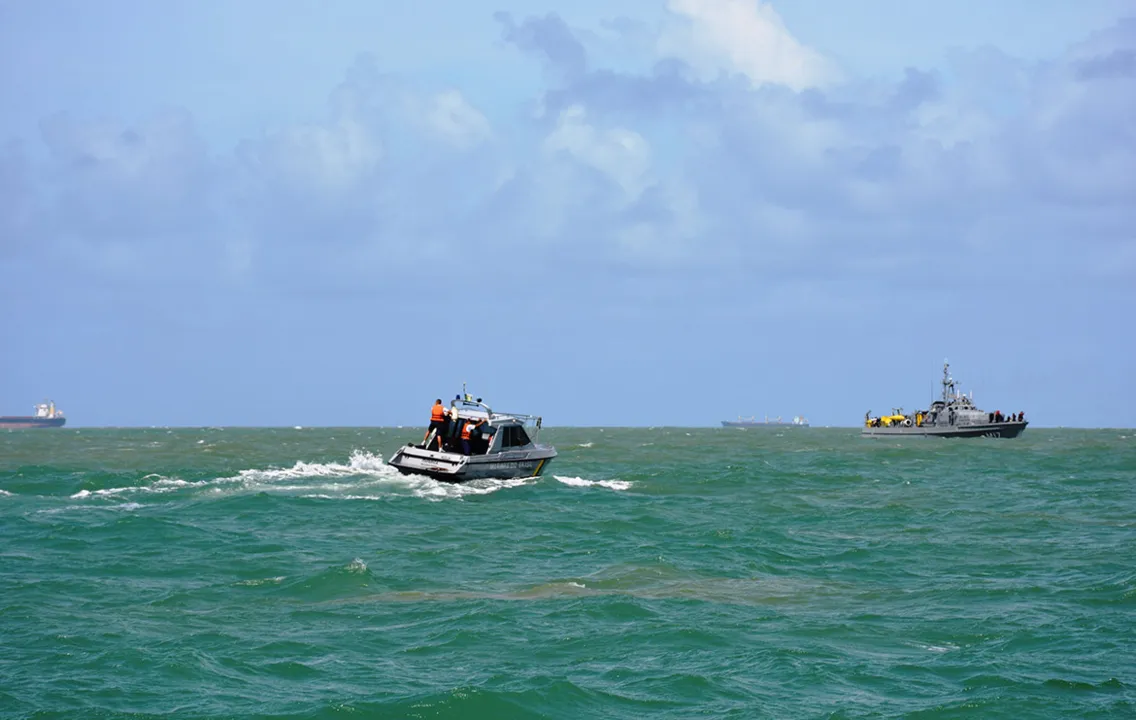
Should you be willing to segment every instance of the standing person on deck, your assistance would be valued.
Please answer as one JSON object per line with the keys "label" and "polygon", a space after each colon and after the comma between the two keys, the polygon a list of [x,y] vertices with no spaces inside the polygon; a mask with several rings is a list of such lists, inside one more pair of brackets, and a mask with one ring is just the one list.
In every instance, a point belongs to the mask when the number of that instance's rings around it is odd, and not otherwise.
{"label": "standing person on deck", "polygon": [[436,437],[439,451],[443,450],[443,439],[448,423],[448,415],[439,397],[431,408],[431,418],[429,426],[423,440],[423,449],[432,430],[436,430]]}

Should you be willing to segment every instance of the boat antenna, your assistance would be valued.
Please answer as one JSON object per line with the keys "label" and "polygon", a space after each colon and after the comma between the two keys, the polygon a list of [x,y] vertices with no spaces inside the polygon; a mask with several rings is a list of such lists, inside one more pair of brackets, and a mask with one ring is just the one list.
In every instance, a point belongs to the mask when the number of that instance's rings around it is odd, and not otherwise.
{"label": "boat antenna", "polygon": [[949,402],[948,389],[953,390],[954,386],[953,380],[949,374],[949,363],[945,357],[944,362],[942,385],[942,397],[945,402]]}

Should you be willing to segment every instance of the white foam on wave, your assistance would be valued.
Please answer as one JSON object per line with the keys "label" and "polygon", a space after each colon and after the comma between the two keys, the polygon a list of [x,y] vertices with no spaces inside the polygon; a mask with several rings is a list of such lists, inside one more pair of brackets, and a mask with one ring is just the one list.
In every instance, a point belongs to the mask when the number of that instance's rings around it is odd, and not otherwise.
{"label": "white foam on wave", "polygon": [[94,491],[82,490],[69,496],[73,499],[83,499],[93,497],[113,497],[121,494],[145,492],[150,493],[169,493],[182,488],[205,485],[209,481],[201,481],[192,483],[176,478],[169,478],[155,474],[148,474],[141,479],[146,480],[154,479],[149,485],[130,486],[100,489]]}
{"label": "white foam on wave", "polygon": [[115,504],[72,504],[36,510],[34,515],[52,516],[76,513],[100,513],[131,512],[147,508],[146,504],[135,502],[123,502]]}
{"label": "white foam on wave", "polygon": [[274,577],[240,581],[233,583],[237,586],[246,586],[253,587],[272,584],[280,584],[285,578],[285,576],[276,576]]}
{"label": "white foam on wave", "polygon": [[590,448],[594,446],[594,442],[588,441],[590,442],[581,443],[577,445],[577,447],[582,448]]}
{"label": "white foam on wave", "polygon": [[353,573],[363,573],[367,571],[367,564],[360,558],[356,557],[347,565],[346,570]]}
{"label": "white foam on wave", "polygon": [[954,651],[958,649],[958,646],[951,643],[947,643],[944,645],[939,645],[917,642],[910,643],[910,644],[925,651],[935,653],[946,653]]}
{"label": "white foam on wave", "polygon": [[403,479],[416,497],[422,498],[433,501],[440,501],[450,499],[459,499],[469,496],[486,495],[501,490],[525,485],[536,479],[531,477],[504,479],[479,479],[459,484],[439,482],[428,477],[415,475],[406,475]]}
{"label": "white foam on wave", "polygon": [[146,484],[93,490],[81,490],[71,495],[71,499],[108,498],[126,494],[160,494],[197,489],[213,495],[226,495],[265,492],[297,495],[301,497],[342,500],[378,500],[407,494],[432,501],[459,499],[466,496],[488,494],[502,489],[524,485],[534,478],[520,478],[505,480],[476,480],[463,484],[442,483],[425,476],[403,474],[383,461],[382,457],[365,451],[355,450],[346,463],[314,463],[299,461],[289,468],[254,468],[239,471],[237,475],[192,482],[153,474],[142,477]]}
{"label": "white foam on wave", "polygon": [[633,484],[629,481],[613,480],[602,480],[594,481],[578,477],[556,476],[552,476],[557,480],[566,485],[577,487],[583,487],[600,486],[615,490],[629,490]]}
{"label": "white foam on wave", "polygon": [[0,489],[0,497],[13,497],[14,495],[13,493]]}
{"label": "white foam on wave", "polygon": [[291,468],[275,469],[249,469],[240,471],[237,476],[230,478],[223,478],[219,480],[247,484],[271,484],[282,480],[366,476],[377,476],[387,478],[398,478],[398,471],[385,463],[380,455],[376,455],[369,452],[356,450],[352,454],[346,464],[338,463],[312,463],[297,461]]}

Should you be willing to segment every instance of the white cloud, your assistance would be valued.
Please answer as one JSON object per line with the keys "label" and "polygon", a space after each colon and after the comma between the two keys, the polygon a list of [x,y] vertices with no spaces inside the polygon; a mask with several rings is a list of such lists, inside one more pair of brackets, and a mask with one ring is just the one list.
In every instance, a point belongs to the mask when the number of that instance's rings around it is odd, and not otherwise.
{"label": "white cloud", "polygon": [[687,264],[697,259],[694,252],[700,247],[699,240],[707,228],[700,208],[697,188],[681,179],[660,182],[657,188],[658,196],[653,204],[662,212],[659,216],[630,222],[614,231],[617,247],[624,257],[638,263],[660,266]]}
{"label": "white cloud", "polygon": [[458,90],[448,90],[435,95],[432,99],[428,108],[426,118],[430,128],[457,148],[466,149],[473,147],[490,138],[491,134],[490,124],[483,114],[470,104]]}
{"label": "white cloud", "polygon": [[[549,251],[657,267],[838,273],[848,267],[913,268],[948,242],[956,252],[977,253],[1035,235],[1054,234],[1054,223],[1034,220],[1039,209],[1069,205],[1109,209],[1091,236],[1112,243],[1131,226],[1128,200],[1135,181],[1126,40],[1102,41],[1076,56],[1033,67],[988,51],[961,58],[964,68],[945,83],[935,73],[910,70],[901,83],[851,83],[803,93],[789,89],[821,77],[807,72],[816,55],[793,40],[769,6],[740,0],[671,0],[670,8],[739,67],[750,64],[749,77],[773,84],[755,88],[742,81],[700,83],[667,68],[638,74],[601,68],[578,74],[535,100],[548,113],[501,132],[457,89],[420,94],[357,68],[334,93],[330,118],[314,124],[288,127],[243,144],[236,157],[211,158],[185,116],[144,123],[136,132],[117,126],[46,123],[44,137],[57,162],[56,177],[39,180],[18,154],[0,155],[0,187],[12,191],[0,203],[12,217],[70,217],[74,226],[118,239],[135,215],[163,207],[146,192],[165,187],[180,201],[199,193],[206,199],[175,206],[138,231],[177,229],[216,206],[217,233],[228,271],[236,275],[276,262],[261,246],[288,247],[293,256],[335,258],[336,266],[388,265],[428,252],[442,258],[456,247],[537,240]],[[572,38],[534,30],[557,22],[517,26],[571,59]],[[1003,231],[1002,216],[1024,218],[1012,232]],[[366,246],[366,264],[347,252],[353,246]],[[49,185],[52,193],[28,197],[38,182]],[[440,143],[469,152],[431,152]],[[99,224],[108,207],[120,222]],[[1130,267],[1128,245],[1117,262]],[[14,223],[0,218],[0,231]]]}
{"label": "white cloud", "polygon": [[682,24],[667,28],[659,39],[657,49],[661,55],[683,59],[709,78],[722,69],[746,75],[754,85],[769,83],[785,85],[795,90],[820,86],[837,77],[836,69],[822,55],[803,45],[793,37],[771,5],[759,0],[668,0],[667,9],[686,20]]}
{"label": "white cloud", "polygon": [[374,170],[382,155],[382,150],[378,138],[360,122],[352,118],[343,118],[329,125],[309,125],[290,128],[257,144],[246,158],[268,177],[291,188],[312,190],[333,195],[350,189]]}
{"label": "white cloud", "polygon": [[544,141],[544,150],[550,153],[567,152],[579,161],[600,171],[616,182],[624,191],[628,200],[637,199],[650,182],[651,149],[649,144],[639,133],[619,127],[602,130],[589,123],[583,106],[575,105],[561,112],[557,126]]}
{"label": "white cloud", "polygon": [[57,226],[73,228],[77,234],[117,240],[185,230],[198,224],[209,214],[208,205],[215,177],[207,147],[198,136],[190,113],[172,108],[158,113],[133,126],[110,120],[85,124],[63,113],[41,121],[41,134],[49,154],[53,196],[58,204],[49,215]]}
{"label": "white cloud", "polygon": [[43,138],[55,159],[72,166],[84,168],[94,184],[103,185],[109,182],[136,185],[150,192],[162,191],[179,192],[187,169],[194,169],[204,159],[205,147],[197,136],[192,117],[184,110],[165,110],[148,119],[136,128],[127,127],[118,122],[108,121],[87,124],[76,121],[64,114],[45,119],[41,124]]}

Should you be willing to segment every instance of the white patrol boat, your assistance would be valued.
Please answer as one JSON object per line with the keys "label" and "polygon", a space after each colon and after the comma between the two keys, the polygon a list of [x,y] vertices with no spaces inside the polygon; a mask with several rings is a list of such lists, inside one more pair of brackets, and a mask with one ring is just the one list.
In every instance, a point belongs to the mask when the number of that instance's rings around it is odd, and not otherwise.
{"label": "white patrol boat", "polygon": [[411,443],[398,449],[388,463],[404,474],[422,474],[440,481],[458,483],[480,478],[511,478],[539,476],[558,452],[551,446],[536,444],[534,439],[541,429],[542,418],[538,416],[495,412],[480,399],[464,393],[451,402],[444,428],[430,430],[421,446]]}

